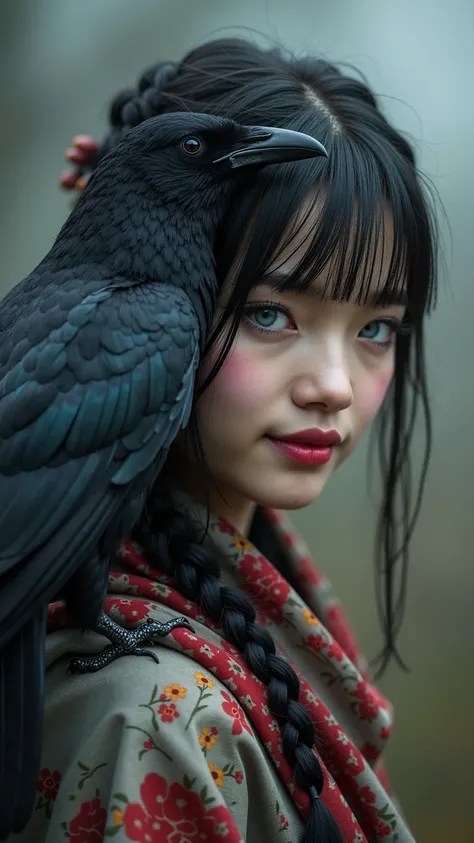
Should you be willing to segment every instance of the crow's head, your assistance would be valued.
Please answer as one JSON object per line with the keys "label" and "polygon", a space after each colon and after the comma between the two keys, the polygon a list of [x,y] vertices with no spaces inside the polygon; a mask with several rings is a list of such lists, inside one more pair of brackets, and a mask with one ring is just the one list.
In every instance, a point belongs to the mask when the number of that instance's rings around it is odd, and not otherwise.
{"label": "crow's head", "polygon": [[316,139],[304,134],[284,129],[241,125],[231,120],[205,114],[180,112],[163,115],[149,119],[128,132],[116,148],[104,159],[104,163],[111,158],[122,174],[124,189],[150,190],[165,203],[176,203],[184,210],[198,213],[201,209],[219,205],[241,173],[248,172],[250,168],[326,155],[326,150]]}

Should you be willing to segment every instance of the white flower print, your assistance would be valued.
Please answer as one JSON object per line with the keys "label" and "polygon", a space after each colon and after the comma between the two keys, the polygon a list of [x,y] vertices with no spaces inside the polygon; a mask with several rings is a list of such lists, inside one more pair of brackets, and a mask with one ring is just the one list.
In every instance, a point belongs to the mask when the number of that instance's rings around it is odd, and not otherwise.
{"label": "white flower print", "polygon": [[228,661],[229,667],[233,673],[234,673],[244,679],[248,676],[247,675],[240,665],[231,658],[229,658]]}

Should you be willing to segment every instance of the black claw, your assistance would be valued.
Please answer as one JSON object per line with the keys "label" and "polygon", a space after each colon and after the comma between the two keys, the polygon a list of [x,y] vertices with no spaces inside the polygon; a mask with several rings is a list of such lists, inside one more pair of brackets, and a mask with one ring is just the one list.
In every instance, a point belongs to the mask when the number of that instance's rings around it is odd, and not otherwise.
{"label": "black claw", "polygon": [[158,664],[160,663],[158,657],[153,652],[148,650],[144,650],[143,655],[146,655],[150,657]]}
{"label": "black claw", "polygon": [[[159,665],[160,661],[153,651],[143,649],[142,645],[155,646],[154,636],[165,637],[174,629],[182,627],[194,632],[194,628],[186,617],[175,618],[164,623],[148,618],[144,623],[132,630],[121,627],[103,612],[94,630],[109,639],[111,643],[96,655],[86,656],[76,656],[70,659],[66,669],[69,674],[96,672],[122,656],[129,655],[146,655],[150,657]],[[142,636],[146,629],[147,637]]]}
{"label": "black claw", "polygon": [[188,619],[183,617],[184,618],[180,619],[182,622],[180,626],[188,629],[192,632],[195,633],[195,629],[194,628],[191,624]]}

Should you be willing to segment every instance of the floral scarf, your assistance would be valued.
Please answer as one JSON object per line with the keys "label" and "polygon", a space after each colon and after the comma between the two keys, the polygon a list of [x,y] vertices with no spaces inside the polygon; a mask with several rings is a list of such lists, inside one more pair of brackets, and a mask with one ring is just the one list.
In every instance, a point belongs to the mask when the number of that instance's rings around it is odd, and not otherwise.
{"label": "floral scarf", "polygon": [[[200,527],[207,526],[204,542],[219,556],[223,584],[239,586],[253,602],[259,622],[267,627],[274,639],[277,647],[296,671],[301,683],[301,698],[316,726],[318,737],[317,747],[325,779],[322,797],[338,823],[345,839],[362,843],[414,843],[414,839],[390,796],[389,785],[380,758],[392,730],[392,709],[387,700],[370,684],[364,662],[327,579],[320,574],[305,544],[295,533],[282,513],[268,509],[264,512],[268,529],[275,532],[296,588],[292,588],[282,574],[245,538],[236,533],[233,527],[213,514],[209,517],[196,502],[180,494],[177,503]],[[267,704],[266,686],[250,673],[240,652],[222,638],[220,648],[179,628],[167,640],[170,646],[183,651],[227,686],[240,703],[282,781],[290,793],[304,821],[309,809],[309,795],[295,786],[293,772],[282,751],[280,734]],[[148,563],[143,551],[135,542],[127,541],[119,549],[122,570],[111,572],[105,611],[126,627],[141,623],[162,605],[198,621],[219,634],[219,629],[196,604],[188,600],[173,587],[169,577]],[[49,614],[49,632],[68,625],[62,604],[52,604]],[[229,653],[234,667],[229,671]]]}

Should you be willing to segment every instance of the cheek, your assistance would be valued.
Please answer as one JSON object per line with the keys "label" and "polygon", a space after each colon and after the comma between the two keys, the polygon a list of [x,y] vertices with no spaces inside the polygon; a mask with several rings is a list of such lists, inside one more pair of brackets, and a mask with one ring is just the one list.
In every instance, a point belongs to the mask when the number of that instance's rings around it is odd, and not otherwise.
{"label": "cheek", "polygon": [[[265,390],[268,379],[265,375],[264,367],[258,364],[251,356],[240,350],[236,349],[230,353],[223,366],[209,388],[209,393],[222,404],[222,408],[234,411],[236,407],[246,412],[254,410],[265,402]],[[199,374],[199,381],[203,380],[211,369],[214,360],[210,359],[202,367]]]}
{"label": "cheek", "polygon": [[358,404],[365,422],[369,422],[376,414],[382,403],[389,387],[393,374],[393,365],[382,372],[372,373],[368,376],[366,381],[361,387]]}

